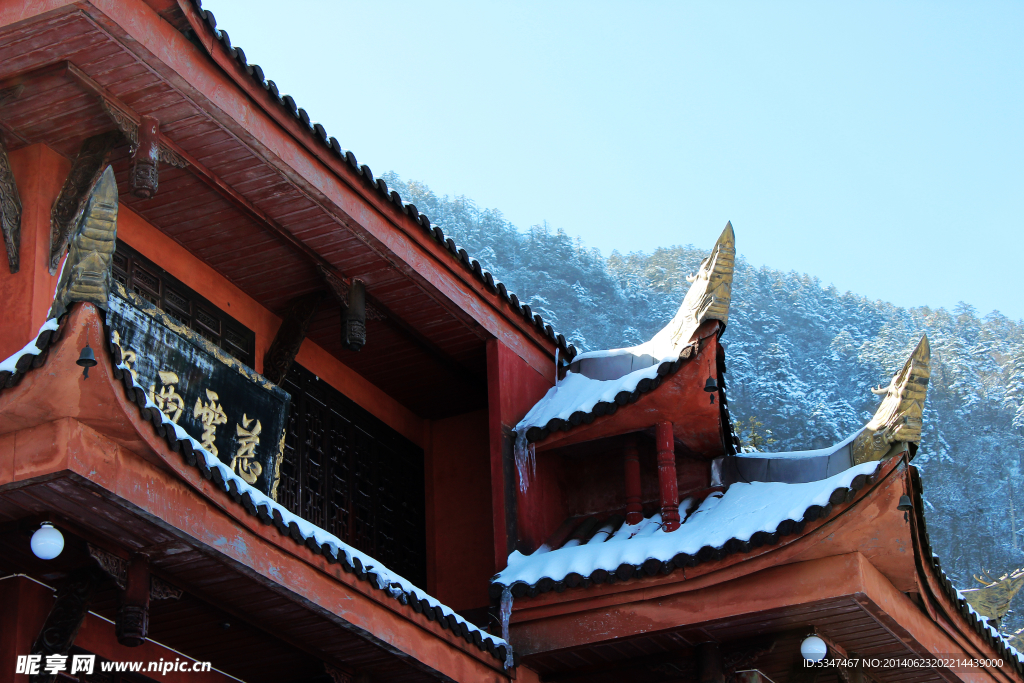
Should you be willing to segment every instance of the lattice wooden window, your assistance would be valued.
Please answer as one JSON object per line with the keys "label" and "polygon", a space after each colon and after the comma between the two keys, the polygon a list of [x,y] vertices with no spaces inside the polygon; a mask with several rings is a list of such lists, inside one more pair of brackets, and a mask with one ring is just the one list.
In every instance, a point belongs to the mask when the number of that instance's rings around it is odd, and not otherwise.
{"label": "lattice wooden window", "polygon": [[254,368],[255,336],[253,332],[210,303],[198,294],[172,277],[168,273],[124,243],[118,240],[113,262],[113,275],[118,282],[159,308],[182,324],[197,332],[209,341],[249,366]]}
{"label": "lattice wooden window", "polygon": [[329,531],[347,543],[368,554],[420,587],[426,586],[425,512],[423,450],[294,362],[282,386],[292,397],[277,500],[292,512]]}

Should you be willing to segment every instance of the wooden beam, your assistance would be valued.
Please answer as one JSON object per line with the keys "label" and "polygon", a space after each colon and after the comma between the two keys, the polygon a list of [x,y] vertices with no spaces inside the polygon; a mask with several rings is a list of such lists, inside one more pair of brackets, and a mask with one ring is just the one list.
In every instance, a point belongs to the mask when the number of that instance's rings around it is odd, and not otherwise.
{"label": "wooden beam", "polygon": [[287,374],[308,332],[309,326],[327,293],[319,291],[298,297],[289,302],[285,315],[273,341],[264,356],[263,376],[279,386]]}
{"label": "wooden beam", "polygon": [[718,643],[712,642],[703,643],[698,646],[699,658],[700,665],[699,670],[699,683],[725,683],[725,677],[722,656]]}
{"label": "wooden beam", "polygon": [[697,651],[692,648],[685,647],[675,650],[656,654],[580,666],[573,666],[568,670],[545,674],[543,681],[554,683],[582,683],[609,675],[620,675],[622,680],[627,680],[630,674],[636,674],[642,671],[655,671],[676,670],[677,675],[684,671],[695,675],[701,669]]}

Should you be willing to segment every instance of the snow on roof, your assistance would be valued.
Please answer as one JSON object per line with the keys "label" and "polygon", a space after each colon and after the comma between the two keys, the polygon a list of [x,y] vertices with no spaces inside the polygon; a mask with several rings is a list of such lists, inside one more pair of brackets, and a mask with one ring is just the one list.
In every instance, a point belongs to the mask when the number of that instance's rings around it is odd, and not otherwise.
{"label": "snow on roof", "polygon": [[525,489],[534,465],[533,449],[529,446],[527,434],[534,428],[544,429],[553,421],[567,421],[575,413],[591,414],[599,403],[612,403],[619,393],[635,393],[645,379],[658,385],[657,376],[670,373],[674,364],[678,363],[687,349],[693,349],[694,337],[701,325],[709,319],[727,323],[735,257],[735,236],[730,222],[718,238],[708,257],[703,260],[696,275],[687,278],[691,285],[674,317],[648,341],[634,347],[586,352],[575,357],[563,381],[556,383],[516,426],[515,456],[521,488]]}
{"label": "snow on roof", "polygon": [[874,461],[859,465],[821,481],[793,484],[773,482],[735,483],[724,493],[711,494],[688,518],[686,514],[692,503],[688,498],[680,504],[680,516],[686,519],[676,531],[662,532],[659,514],[633,525],[624,525],[614,533],[597,535],[589,542],[525,556],[515,550],[509,557],[507,567],[493,578],[491,582],[504,586],[524,583],[532,586],[544,578],[559,582],[572,573],[587,577],[599,570],[614,572],[622,565],[640,566],[649,560],[668,562],[679,555],[695,556],[704,548],[721,549],[731,540],[746,542],[759,532],[774,533],[787,519],[796,522],[804,519],[809,507],[829,505],[831,496],[837,489],[849,488],[857,476],[871,476],[880,464]]}
{"label": "snow on roof", "polygon": [[840,442],[824,448],[818,449],[800,451],[780,452],[761,452],[757,451],[742,453],[736,456],[740,458],[761,459],[793,459],[795,460],[827,456],[831,455],[840,449],[850,444],[864,429],[859,427],[857,430]]}
{"label": "snow on roof", "polygon": [[567,420],[575,411],[590,412],[598,402],[613,402],[617,394],[623,391],[633,392],[642,379],[653,379],[657,376],[660,363],[630,373],[616,379],[602,380],[591,379],[579,373],[568,372],[563,380],[549,390],[542,399],[535,404],[516,427],[517,434],[524,434],[530,427],[537,426],[544,427],[553,419]]}
{"label": "snow on roof", "polygon": [[722,478],[722,482],[727,485],[737,481],[744,482],[774,482],[801,483],[817,481],[845,471],[853,465],[851,444],[863,430],[861,428],[839,443],[825,448],[813,450],[773,453],[750,452],[739,454],[735,457],[724,457],[715,461]]}
{"label": "snow on roof", "polygon": [[59,328],[57,319],[48,319],[40,328],[35,338],[14,354],[0,362],[0,372],[9,372],[13,374],[17,371],[17,363],[25,356],[36,356],[40,354],[42,350],[37,343],[46,331],[55,331]]}

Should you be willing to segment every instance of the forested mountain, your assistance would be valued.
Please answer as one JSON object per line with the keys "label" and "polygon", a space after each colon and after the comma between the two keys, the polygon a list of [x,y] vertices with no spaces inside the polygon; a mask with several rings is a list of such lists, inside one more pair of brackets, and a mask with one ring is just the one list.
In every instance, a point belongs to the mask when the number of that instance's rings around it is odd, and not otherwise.
{"label": "forested mountain", "polygon": [[[744,441],[769,452],[818,448],[837,442],[865,424],[879,403],[869,388],[887,383],[926,331],[931,345],[932,372],[924,418],[924,437],[915,463],[921,470],[925,488],[926,514],[934,549],[957,588],[980,587],[971,577],[989,569],[995,577],[1024,564],[1024,481],[1024,325],[995,312],[983,316],[964,303],[954,309],[902,308],[823,285],[817,278],[752,266],[737,258],[729,324],[723,338],[728,368],[727,378],[731,413]],[[646,341],[674,315],[688,286],[684,276],[695,271],[707,252],[689,245],[661,248],[652,253],[612,254],[608,259],[562,231],[540,224],[522,233],[494,209],[481,209],[466,197],[437,197],[423,183],[405,182],[392,172],[383,178],[423,212],[581,350],[622,347]],[[1004,620],[1004,632],[1024,626],[1024,606]],[[708,248],[723,226],[701,226]],[[742,250],[742,225],[737,240]]]}

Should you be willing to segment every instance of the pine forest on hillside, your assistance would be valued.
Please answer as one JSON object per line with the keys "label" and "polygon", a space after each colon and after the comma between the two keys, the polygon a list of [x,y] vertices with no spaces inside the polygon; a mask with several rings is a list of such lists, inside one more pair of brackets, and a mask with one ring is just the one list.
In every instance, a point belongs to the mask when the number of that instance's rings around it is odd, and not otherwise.
{"label": "pine forest on hillside", "polygon": [[[730,410],[743,443],[767,451],[805,450],[833,445],[864,425],[879,403],[869,388],[886,384],[926,331],[932,348],[932,373],[924,416],[924,436],[915,463],[922,472],[929,532],[944,569],[958,588],[978,588],[972,576],[986,570],[997,576],[1024,564],[1024,483],[1024,325],[995,312],[983,316],[964,303],[954,309],[902,308],[824,286],[816,277],[752,266],[737,258],[729,324],[723,340],[727,355]],[[581,351],[633,345],[647,340],[673,316],[688,286],[684,276],[694,272],[707,252],[690,245],[659,248],[653,253],[612,254],[608,259],[562,231],[540,224],[523,233],[503,218],[500,210],[480,209],[467,197],[438,197],[423,183],[405,182],[392,172],[383,179],[427,215]],[[1024,626],[1024,607],[1003,621],[1004,633]],[[701,226],[709,248],[720,226]],[[742,225],[737,239],[742,253]]]}

